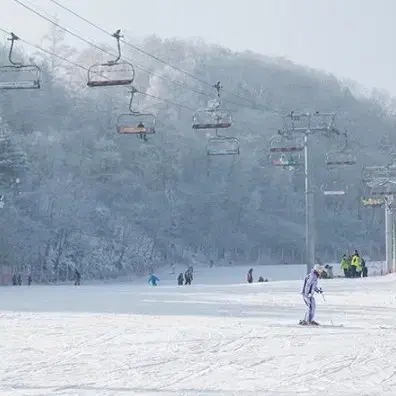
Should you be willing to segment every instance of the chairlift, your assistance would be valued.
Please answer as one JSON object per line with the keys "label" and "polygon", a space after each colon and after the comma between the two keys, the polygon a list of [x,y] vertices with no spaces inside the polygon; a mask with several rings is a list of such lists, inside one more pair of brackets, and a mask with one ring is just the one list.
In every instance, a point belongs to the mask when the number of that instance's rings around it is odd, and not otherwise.
{"label": "chairlift", "polygon": [[292,170],[296,168],[301,166],[301,160],[300,155],[290,155],[282,154],[279,156],[274,157],[271,153],[270,156],[270,165],[275,166],[277,166],[291,169]]}
{"label": "chairlift", "polygon": [[375,183],[377,184],[382,183],[382,184],[386,183],[391,180],[396,178],[396,165],[388,165],[386,166],[368,166],[363,168],[362,173],[362,179],[364,183],[371,184]]}
{"label": "chairlift", "polygon": [[117,41],[118,57],[114,60],[112,60],[105,63],[97,64],[92,65],[88,70],[88,79],[87,86],[92,87],[126,86],[132,84],[135,78],[135,69],[131,63],[124,61],[120,61],[121,55],[120,38],[122,37],[120,34],[120,29],[112,35]]}
{"label": "chairlift", "polygon": [[207,146],[207,155],[240,155],[240,147],[239,140],[234,137],[227,137],[218,136],[208,139]]}
{"label": "chairlift", "polygon": [[321,190],[324,196],[329,197],[333,197],[337,198],[338,197],[342,197],[346,195],[348,190],[348,187],[337,181],[334,181],[330,183],[325,183],[321,185]]}
{"label": "chairlift", "polygon": [[222,129],[229,128],[232,124],[232,118],[231,113],[226,110],[212,109],[210,110],[199,110],[194,113],[193,116],[192,128],[197,130],[208,129]]}
{"label": "chairlift", "polygon": [[345,152],[340,152],[331,152],[326,154],[326,164],[328,167],[345,166],[352,165],[356,164],[356,156],[351,153]]}
{"label": "chairlift", "polygon": [[229,128],[232,124],[232,117],[231,112],[227,110],[221,109],[221,93],[222,85],[220,81],[213,85],[217,93],[216,97],[208,102],[208,107],[202,110],[198,110],[193,114],[192,129],[220,129]]}
{"label": "chairlift", "polygon": [[383,207],[385,203],[385,201],[384,197],[361,197],[361,198],[360,202],[363,207],[369,207],[376,208]]}
{"label": "chairlift", "polygon": [[117,117],[117,132],[120,134],[133,134],[137,135],[146,141],[146,135],[150,134],[154,134],[156,131],[156,121],[157,119],[155,115],[151,113],[141,112],[132,108],[132,105],[135,93],[138,92],[136,88],[132,87],[130,100],[129,105],[129,113],[125,113],[121,114]]}
{"label": "chairlift", "polygon": [[291,167],[295,168],[300,166],[302,161],[302,152],[304,149],[304,143],[302,139],[294,137],[289,134],[284,135],[277,135],[271,138],[270,143],[270,152],[269,157],[270,165],[274,166]]}
{"label": "chairlift", "polygon": [[303,139],[295,137],[289,134],[284,135],[277,135],[273,136],[270,140],[270,153],[289,153],[300,152],[304,150],[304,143]]}
{"label": "chairlift", "polygon": [[339,150],[334,151],[326,154],[326,165],[331,168],[332,167],[344,166],[355,165],[357,160],[356,157],[351,150],[348,149],[347,131],[342,134],[345,138],[345,142],[343,147]]}
{"label": "chairlift", "polygon": [[155,134],[156,119],[156,115],[149,113],[143,113],[135,112],[133,113],[127,113],[119,115],[117,119],[117,132],[120,134]]}
{"label": "chairlift", "polygon": [[396,183],[389,181],[388,182],[377,184],[372,184],[369,186],[371,190],[371,196],[379,197],[383,196],[392,195],[396,195]]}
{"label": "chairlift", "polygon": [[15,41],[20,39],[13,33],[11,33],[11,37],[7,39],[12,42],[11,43],[8,57],[10,65],[0,65],[0,90],[14,90],[35,89],[39,89],[41,85],[40,79],[41,77],[41,70],[38,66],[33,64],[25,65],[19,62],[15,62],[12,58],[12,55]]}

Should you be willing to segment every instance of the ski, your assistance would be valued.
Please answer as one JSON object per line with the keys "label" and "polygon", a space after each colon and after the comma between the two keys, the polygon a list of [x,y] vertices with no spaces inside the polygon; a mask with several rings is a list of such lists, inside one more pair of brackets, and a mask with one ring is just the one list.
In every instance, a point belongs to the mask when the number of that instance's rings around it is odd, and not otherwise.
{"label": "ski", "polygon": [[343,324],[336,325],[332,324],[316,324],[314,325],[308,324],[304,321],[300,320],[298,324],[299,325],[303,327],[311,327],[309,328],[316,327],[333,328],[345,327],[344,326]]}

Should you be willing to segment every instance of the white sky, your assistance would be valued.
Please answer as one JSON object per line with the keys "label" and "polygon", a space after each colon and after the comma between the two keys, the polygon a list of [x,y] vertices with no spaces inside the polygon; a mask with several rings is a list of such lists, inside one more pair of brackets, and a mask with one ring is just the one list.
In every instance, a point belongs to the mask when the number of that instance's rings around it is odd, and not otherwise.
{"label": "white sky", "polygon": [[[338,76],[350,77],[368,87],[381,87],[396,95],[396,49],[394,42],[396,35],[396,0],[182,0],[57,0],[62,4],[109,31],[116,31],[119,27],[139,36],[153,33],[163,37],[201,37],[208,41],[239,50],[249,49],[268,55],[284,56],[298,63],[331,72]],[[20,6],[13,0],[1,0],[0,27],[8,31],[12,31],[24,39],[40,44],[40,39],[49,28],[49,23]],[[59,18],[61,24],[91,40],[112,44],[111,38],[76,18],[47,0],[19,0],[27,5]],[[86,45],[68,35],[68,43],[80,48]],[[0,32],[0,39],[4,42],[6,36]]]}

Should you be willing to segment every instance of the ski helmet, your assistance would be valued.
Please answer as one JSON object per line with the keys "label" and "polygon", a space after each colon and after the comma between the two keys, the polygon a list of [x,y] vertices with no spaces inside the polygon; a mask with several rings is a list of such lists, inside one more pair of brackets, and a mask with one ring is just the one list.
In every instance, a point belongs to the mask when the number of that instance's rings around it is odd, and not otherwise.
{"label": "ski helmet", "polygon": [[324,270],[324,269],[323,265],[317,264],[314,267],[314,271],[318,272],[320,275]]}

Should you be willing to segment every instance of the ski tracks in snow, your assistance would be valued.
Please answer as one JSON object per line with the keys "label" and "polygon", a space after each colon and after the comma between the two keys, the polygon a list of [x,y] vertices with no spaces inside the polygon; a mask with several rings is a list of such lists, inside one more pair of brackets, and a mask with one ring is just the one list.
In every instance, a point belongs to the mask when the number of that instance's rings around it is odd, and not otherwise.
{"label": "ski tracks in snow", "polygon": [[[335,322],[343,322],[345,327],[327,326],[315,328],[297,326],[297,317],[287,317],[304,310],[298,295],[287,290],[299,289],[300,283],[263,285],[263,292],[244,284],[236,288],[219,287],[217,307],[215,286],[202,289],[167,288],[168,295],[174,293],[177,303],[172,298],[165,312],[173,311],[174,315],[135,315],[132,300],[147,299],[147,293],[152,294],[156,313],[161,309],[160,289],[137,288],[116,297],[118,301],[130,306],[130,314],[97,314],[61,312],[53,313],[4,313],[0,318],[0,352],[4,358],[0,363],[0,395],[83,396],[159,396],[195,396],[199,395],[244,396],[322,396],[326,394],[330,396],[394,396],[396,392],[396,348],[393,343],[396,327],[395,309],[383,289],[383,279],[376,288],[375,280],[371,280],[370,295],[374,295],[375,306],[359,288],[339,297],[331,297],[331,282],[327,286],[329,305],[318,305],[318,321],[322,320],[330,311]],[[209,298],[213,302],[213,311],[210,317],[197,305],[206,303]],[[222,311],[228,294],[232,304],[225,315]],[[261,300],[263,308],[261,317],[250,313],[258,311]],[[381,316],[386,318],[386,328],[379,328]],[[106,304],[105,299],[98,293],[98,304]],[[109,286],[105,293],[108,297],[113,292]],[[180,297],[185,291],[186,305]],[[53,288],[48,287],[49,302]],[[335,288],[340,288],[339,281],[334,281]],[[275,294],[276,304],[271,303]],[[352,285],[360,285],[354,279]]]}

